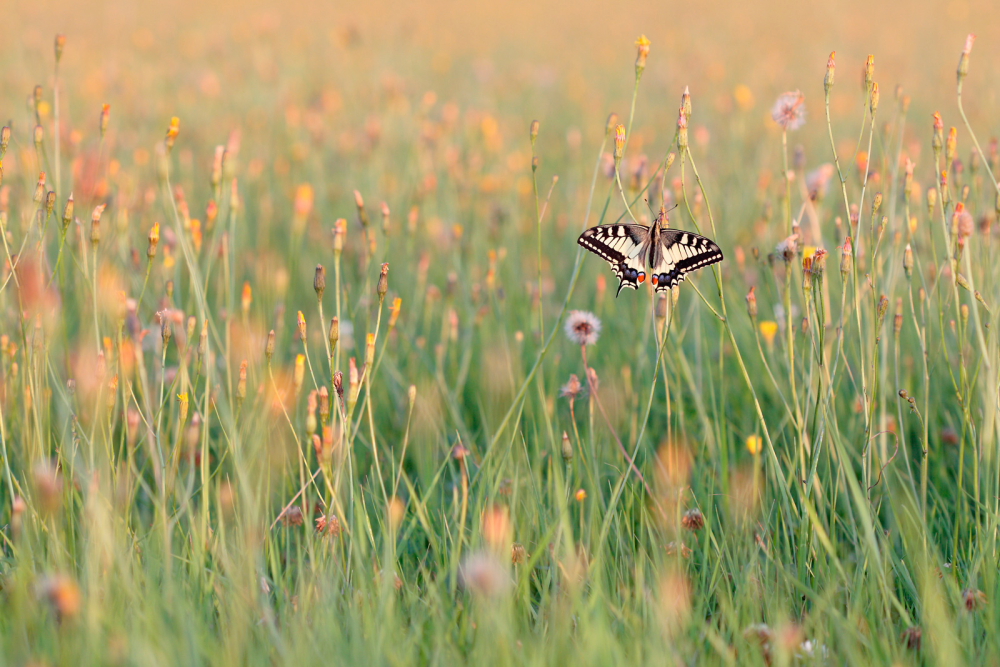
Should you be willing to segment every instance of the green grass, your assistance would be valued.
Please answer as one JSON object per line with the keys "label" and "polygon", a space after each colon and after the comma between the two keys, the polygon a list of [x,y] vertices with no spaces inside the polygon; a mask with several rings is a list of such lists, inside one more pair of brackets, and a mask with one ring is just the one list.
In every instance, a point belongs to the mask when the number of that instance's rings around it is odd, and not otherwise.
{"label": "green grass", "polygon": [[[810,92],[805,127],[785,135],[744,97],[713,106],[697,97],[679,126],[673,102],[648,105],[644,89],[658,58],[654,42],[646,72],[614,84],[626,137],[619,178],[608,177],[616,123],[570,99],[537,102],[549,112],[529,135],[538,90],[508,78],[484,84],[453,77],[440,97],[404,80],[350,81],[339,91],[303,83],[304,94],[268,99],[269,57],[249,54],[216,110],[207,104],[175,126],[142,116],[171,97],[113,99],[105,133],[80,103],[79,80],[40,62],[37,76],[53,76],[14,121],[3,173],[4,274],[0,281],[1,653],[13,664],[411,664],[792,664],[966,664],[1000,660],[997,563],[1000,510],[996,241],[997,157],[990,133],[948,110],[939,146],[926,110],[951,107],[953,97],[894,98],[885,84],[873,111],[872,86],[844,94],[850,113]],[[717,239],[727,258],[660,301],[645,288],[619,296],[607,265],[574,244],[583,228],[635,217],[648,222],[663,203],[673,225]],[[563,334],[566,314],[591,310],[603,324],[597,344],[581,349]],[[826,163],[829,185],[811,197],[808,175]],[[839,96],[859,63],[843,65],[828,90]],[[581,395],[560,395],[572,373],[583,383]],[[198,84],[208,99],[219,82],[206,76]],[[336,519],[337,530],[317,531],[316,518]],[[323,290],[313,288],[318,262],[325,272]]]}

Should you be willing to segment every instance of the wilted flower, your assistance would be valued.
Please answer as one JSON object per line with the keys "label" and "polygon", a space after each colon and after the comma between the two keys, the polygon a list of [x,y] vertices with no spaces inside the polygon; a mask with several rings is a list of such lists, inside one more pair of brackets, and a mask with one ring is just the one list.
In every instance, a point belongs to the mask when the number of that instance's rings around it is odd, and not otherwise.
{"label": "wilted flower", "polygon": [[976,610],[986,604],[987,600],[985,593],[980,590],[970,588],[962,591],[962,597],[963,603],[966,609],[971,612]]}
{"label": "wilted flower", "polygon": [[904,645],[907,649],[916,651],[920,650],[922,641],[922,629],[918,626],[909,626],[902,634],[901,638]]}
{"label": "wilted flower", "polygon": [[772,108],[772,118],[784,131],[796,130],[804,124],[805,118],[804,95],[799,91],[787,92],[779,96]]}
{"label": "wilted flower", "polygon": [[703,514],[699,508],[693,508],[684,513],[682,520],[682,526],[687,529],[693,531],[699,531],[705,526],[705,519]]}
{"label": "wilted flower", "polygon": [[567,382],[560,388],[560,396],[568,398],[572,401],[576,399],[583,394],[585,390],[577,375],[575,374],[571,374]]}
{"label": "wilted flower", "polygon": [[775,254],[781,256],[786,261],[790,261],[797,251],[798,234],[792,234],[781,241],[776,247]]}
{"label": "wilted flower", "polygon": [[299,526],[303,525],[304,521],[302,509],[297,505],[291,505],[283,510],[279,517],[279,519],[284,526]]}
{"label": "wilted flower", "polygon": [[570,341],[578,345],[592,345],[597,342],[601,329],[601,322],[599,318],[591,312],[587,311],[574,310],[570,312],[565,324],[565,332]]}
{"label": "wilted flower", "polygon": [[527,554],[526,549],[521,543],[513,543],[511,549],[511,558],[512,564],[517,565],[525,563],[527,559]]}
{"label": "wilted flower", "polygon": [[328,516],[322,515],[316,518],[315,523],[317,532],[328,535],[332,537],[338,537],[341,531],[341,525],[339,519],[334,515],[332,514]]}

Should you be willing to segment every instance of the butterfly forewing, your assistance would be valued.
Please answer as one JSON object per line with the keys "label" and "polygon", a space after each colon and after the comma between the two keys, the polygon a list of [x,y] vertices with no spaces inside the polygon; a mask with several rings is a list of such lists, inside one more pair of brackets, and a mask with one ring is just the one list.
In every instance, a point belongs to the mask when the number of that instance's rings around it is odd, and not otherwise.
{"label": "butterfly forewing", "polygon": [[636,289],[646,279],[644,250],[649,236],[649,228],[636,224],[598,226],[587,230],[578,238],[578,244],[608,261],[620,282],[617,294],[625,287]]}
{"label": "butterfly forewing", "polygon": [[651,259],[653,264],[652,274],[657,291],[666,291],[683,281],[689,272],[719,262],[724,258],[719,246],[709,239],[699,235],[675,229],[665,229],[660,232],[660,247]]}

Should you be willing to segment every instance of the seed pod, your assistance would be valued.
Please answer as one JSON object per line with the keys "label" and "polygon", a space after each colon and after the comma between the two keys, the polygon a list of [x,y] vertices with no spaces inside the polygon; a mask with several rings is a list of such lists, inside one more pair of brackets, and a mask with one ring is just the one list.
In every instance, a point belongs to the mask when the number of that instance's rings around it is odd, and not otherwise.
{"label": "seed pod", "polygon": [[877,307],[876,331],[880,330],[886,314],[889,302],[887,296],[883,294],[880,298]]}
{"label": "seed pod", "polygon": [[246,398],[247,383],[247,374],[248,364],[247,360],[243,360],[240,365],[239,378],[237,386],[237,397],[240,402]]}
{"label": "seed pod", "polygon": [[100,240],[100,228],[101,218],[106,205],[104,204],[96,206],[92,213],[92,221],[90,239],[91,243],[96,246]]}
{"label": "seed pod", "polygon": [[63,232],[65,233],[73,219],[74,213],[74,201],[73,196],[71,193],[65,205],[62,221]]}
{"label": "seed pod", "polygon": [[56,201],[56,195],[55,191],[51,190],[46,193],[45,202],[46,216],[46,220],[51,217],[53,212]]}
{"label": "seed pod", "polygon": [[529,127],[529,136],[531,145],[534,150],[535,145],[538,135],[540,126],[540,122],[537,120],[532,120]]}
{"label": "seed pod", "polygon": [[686,86],[682,94],[681,103],[681,109],[686,117],[690,119],[692,112],[692,106],[691,97],[688,86]]}
{"label": "seed pod", "polygon": [[41,172],[37,181],[33,196],[33,200],[36,204],[40,204],[44,201],[46,189],[46,172]]}
{"label": "seed pod", "polygon": [[388,279],[389,263],[383,263],[381,267],[380,277],[379,277],[376,290],[380,304],[381,304],[385,297],[388,287]]}
{"label": "seed pod", "polygon": [[3,158],[9,145],[11,134],[11,128],[8,126],[3,126],[0,130],[0,159]]}
{"label": "seed pod", "polygon": [[208,320],[206,319],[202,321],[201,331],[199,338],[198,352],[199,356],[202,360],[206,360],[208,353]]}
{"label": "seed pod", "polygon": [[870,102],[869,106],[871,115],[874,116],[876,114],[880,99],[879,86],[877,82],[874,82],[871,87]]}
{"label": "seed pod", "polygon": [[928,215],[929,217],[933,215],[934,209],[937,203],[938,194],[936,189],[932,187],[927,190],[926,197]]}
{"label": "seed pod", "polygon": [[957,69],[957,80],[959,85],[968,73],[969,65],[969,58],[976,36],[970,33],[967,37],[960,58]]}
{"label": "seed pod", "polygon": [[160,313],[161,327],[161,338],[164,348],[166,348],[172,336],[172,327],[169,315],[169,311],[163,311]]}
{"label": "seed pod", "polygon": [[677,137],[678,147],[682,152],[687,150],[689,144],[688,137],[688,120],[682,109],[679,110],[677,125]]}
{"label": "seed pod", "polygon": [[354,194],[355,202],[357,210],[358,218],[360,224],[364,230],[367,230],[369,223],[369,219],[365,209],[363,197],[359,191],[355,189]]}
{"label": "seed pod", "polygon": [[340,218],[335,221],[333,231],[334,235],[333,248],[335,256],[339,256],[343,251],[346,239],[347,220],[343,218]]}
{"label": "seed pod", "polygon": [[866,91],[870,91],[874,83],[874,55],[869,54],[867,58],[864,70],[864,83]]}
{"label": "seed pod", "polygon": [[895,311],[893,327],[895,335],[899,335],[902,329],[903,317],[903,302],[901,297],[897,297]]}
{"label": "seed pod", "polygon": [[752,286],[747,294],[746,298],[748,313],[752,321],[756,320],[758,313],[757,300],[755,294],[755,286]]}
{"label": "seed pod", "polygon": [[571,461],[574,455],[574,451],[568,434],[565,430],[562,435],[561,450],[562,458],[567,462]]}
{"label": "seed pod", "polygon": [[339,317],[335,317],[330,320],[331,322],[328,335],[330,344],[330,353],[332,355],[336,348],[340,335]]}
{"label": "seed pod", "polygon": [[304,343],[307,339],[307,328],[306,321],[303,314],[301,310],[297,312],[297,330],[300,338]]}
{"label": "seed pod", "polygon": [[619,124],[615,127],[614,134],[614,157],[616,165],[620,164],[626,140],[626,133],[624,125]]}
{"label": "seed pod", "polygon": [[324,426],[328,423],[330,414],[330,402],[329,391],[325,385],[319,389],[319,410],[321,422]]}
{"label": "seed pod", "polygon": [[157,249],[160,238],[160,231],[159,222],[153,224],[148,236],[148,241],[147,256],[149,260],[154,259],[157,253]]}
{"label": "seed pod", "polygon": [[[606,136],[611,135],[615,131],[618,124],[618,117],[616,113],[613,112],[609,114],[606,120]],[[9,135],[9,128],[4,128],[8,130],[8,137]]]}
{"label": "seed pod", "polygon": [[842,255],[840,269],[842,280],[846,281],[847,275],[851,269],[853,249],[850,235],[845,240],[842,250]]}
{"label": "seed pod", "polygon": [[265,348],[265,357],[270,365],[274,352],[275,348],[275,341],[276,335],[273,329],[269,331],[267,336]]}
{"label": "seed pod", "polygon": [[942,118],[940,112],[935,112],[933,115],[933,124],[932,147],[935,156],[935,160],[937,160],[943,147],[944,141],[944,127]]}
{"label": "seed pod", "polygon": [[950,165],[955,162],[957,155],[957,128],[953,126],[949,130],[945,143],[945,164]]}
{"label": "seed pod", "polygon": [[340,371],[335,371],[333,378],[333,385],[336,392],[340,401],[343,402],[344,389],[343,388],[343,373]]}
{"label": "seed pod", "polygon": [[349,358],[349,378],[348,409],[348,413],[352,412],[358,398],[360,383],[359,374],[355,357]]}
{"label": "seed pod", "polygon": [[834,51],[829,55],[824,82],[824,88],[826,93],[828,94],[834,85],[835,75],[835,62],[836,52]]}
{"label": "seed pod", "polygon": [[911,279],[914,260],[913,252],[910,244],[907,244],[904,250],[903,261],[903,266],[907,279]]}
{"label": "seed pod", "polygon": [[326,284],[326,274],[325,267],[321,264],[317,264],[314,276],[314,290],[317,296],[318,300],[322,300]]}

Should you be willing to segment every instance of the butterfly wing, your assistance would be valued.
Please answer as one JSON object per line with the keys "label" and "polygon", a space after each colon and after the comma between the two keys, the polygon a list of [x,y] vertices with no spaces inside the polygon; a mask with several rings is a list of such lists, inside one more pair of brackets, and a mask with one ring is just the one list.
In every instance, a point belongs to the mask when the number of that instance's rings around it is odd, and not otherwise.
{"label": "butterfly wing", "polygon": [[688,273],[706,266],[719,262],[724,258],[719,246],[708,238],[682,230],[665,229],[660,232],[660,243],[658,248],[652,249],[651,266],[653,267],[651,280],[657,291],[666,291],[683,281]]}
{"label": "butterfly wing", "polygon": [[608,261],[620,282],[616,295],[625,287],[636,289],[646,278],[644,259],[644,251],[649,235],[649,228],[636,224],[614,224],[595,227],[584,231],[578,239],[579,245]]}

